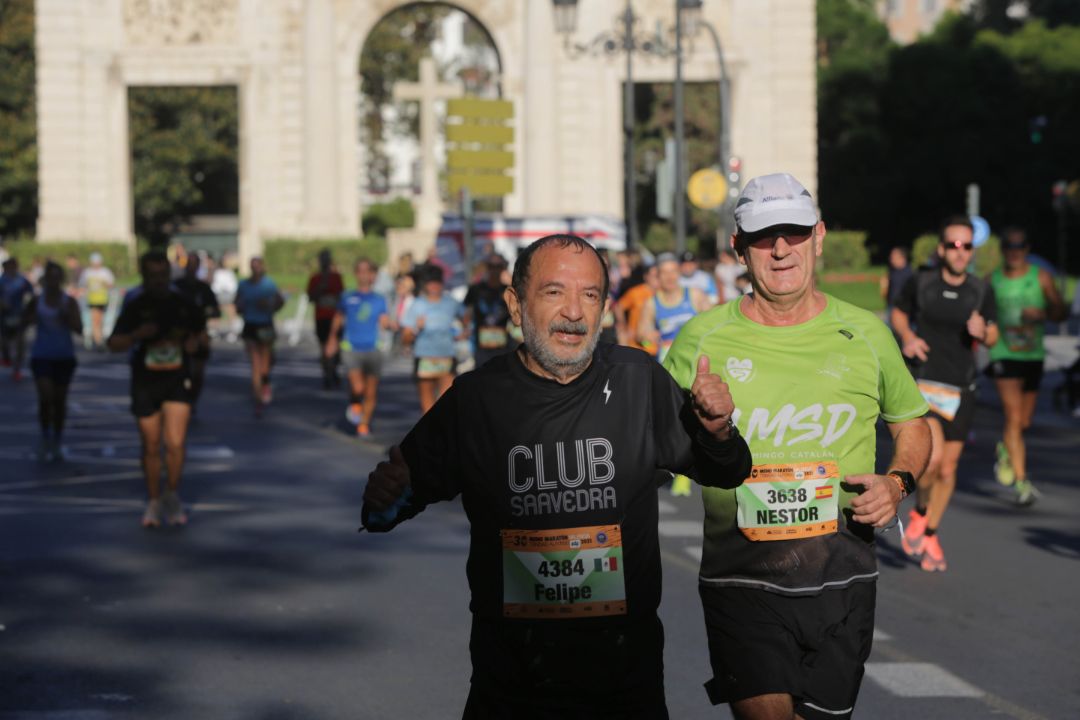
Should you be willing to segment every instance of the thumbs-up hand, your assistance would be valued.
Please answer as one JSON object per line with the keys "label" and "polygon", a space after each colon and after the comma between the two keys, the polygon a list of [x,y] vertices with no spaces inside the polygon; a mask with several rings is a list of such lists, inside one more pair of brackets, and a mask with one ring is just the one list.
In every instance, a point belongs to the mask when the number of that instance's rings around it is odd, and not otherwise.
{"label": "thumbs-up hand", "polygon": [[727,384],[721,377],[710,372],[709,356],[703,355],[698,360],[696,376],[691,388],[691,399],[694,412],[705,429],[719,441],[729,440],[731,429],[730,424],[731,416],[734,410],[734,403]]}
{"label": "thumbs-up hand", "polygon": [[970,336],[981,342],[986,339],[986,330],[987,328],[985,320],[978,311],[973,311],[967,322],[967,330]]}
{"label": "thumbs-up hand", "polygon": [[393,505],[410,485],[410,478],[409,469],[398,446],[392,446],[389,451],[389,460],[380,462],[369,475],[368,482],[364,494],[364,503],[377,512],[384,511]]}

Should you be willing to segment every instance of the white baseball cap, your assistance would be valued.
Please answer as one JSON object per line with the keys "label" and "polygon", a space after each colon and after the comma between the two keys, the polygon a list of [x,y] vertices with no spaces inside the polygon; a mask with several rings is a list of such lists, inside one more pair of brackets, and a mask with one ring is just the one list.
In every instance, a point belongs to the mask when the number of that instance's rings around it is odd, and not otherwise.
{"label": "white baseball cap", "polygon": [[740,232],[755,232],[778,225],[794,225],[808,227],[816,225],[819,218],[813,198],[803,185],[791,175],[786,173],[777,173],[757,177],[750,180],[739,195],[734,211],[735,222]]}

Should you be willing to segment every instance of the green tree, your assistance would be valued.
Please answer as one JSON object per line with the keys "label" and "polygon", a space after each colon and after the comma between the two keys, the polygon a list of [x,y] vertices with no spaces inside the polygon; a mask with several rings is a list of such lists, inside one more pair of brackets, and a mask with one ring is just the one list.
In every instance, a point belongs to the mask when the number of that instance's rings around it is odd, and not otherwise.
{"label": "green tree", "polygon": [[155,243],[165,242],[179,224],[197,213],[234,214],[238,211],[237,149],[237,97],[235,87],[204,87],[170,88],[142,87],[129,90],[130,136],[132,159],[132,175],[136,233]]}
{"label": "green tree", "polygon": [[35,85],[34,9],[32,0],[1,0],[0,5],[0,127],[0,235],[34,232],[37,213],[37,169]]}
{"label": "green tree", "polygon": [[818,60],[817,66],[818,88],[819,200],[824,216],[833,227],[863,229],[872,225],[877,208],[865,198],[884,192],[889,175],[881,170],[886,167],[888,139],[883,131],[879,97],[885,82],[889,56],[892,46],[886,26],[878,19],[873,0],[817,0]]}

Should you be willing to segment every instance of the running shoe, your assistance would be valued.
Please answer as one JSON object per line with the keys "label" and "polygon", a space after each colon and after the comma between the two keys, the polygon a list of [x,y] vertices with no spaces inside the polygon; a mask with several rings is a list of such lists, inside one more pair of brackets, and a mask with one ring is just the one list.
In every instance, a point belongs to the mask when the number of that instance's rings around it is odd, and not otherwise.
{"label": "running shoe", "polygon": [[162,509],[161,502],[158,498],[154,498],[148,501],[141,523],[144,528],[156,528],[161,526],[162,518]]}
{"label": "running shoe", "polygon": [[902,549],[909,557],[917,559],[924,553],[924,542],[925,538],[924,534],[927,526],[927,519],[926,515],[920,515],[916,510],[912,509],[909,513],[909,518],[904,530],[901,541]]}
{"label": "running shoe", "polygon": [[923,550],[921,565],[922,570],[929,572],[933,572],[937,571],[944,572],[947,567],[945,558],[937,534],[930,536],[923,536],[921,545]]}
{"label": "running shoe", "polygon": [[1015,472],[1011,464],[1010,456],[1007,448],[1003,442],[998,442],[996,446],[996,461],[994,466],[994,470],[997,481],[1004,486],[1011,486],[1015,481]]}
{"label": "running shoe", "polygon": [[671,493],[673,496],[680,497],[687,497],[691,495],[691,481],[689,477],[677,473],[672,480]]}
{"label": "running shoe", "polygon": [[352,425],[360,425],[364,423],[364,416],[362,410],[361,405],[357,404],[350,404],[346,410],[345,416],[348,423]]}
{"label": "running shoe", "polygon": [[1018,506],[1031,506],[1042,494],[1036,489],[1028,478],[1024,478],[1016,481],[1016,489],[1017,493],[1016,502]]}
{"label": "running shoe", "polygon": [[170,525],[175,526],[182,526],[186,524],[188,519],[178,495],[175,491],[169,490],[162,495],[162,506],[166,522]]}
{"label": "running shoe", "polygon": [[371,431],[369,425],[365,423],[360,423],[357,427],[357,435],[361,437],[368,437],[371,435]]}
{"label": "running shoe", "polygon": [[262,386],[262,404],[267,405],[271,403],[273,396],[272,387],[268,382]]}

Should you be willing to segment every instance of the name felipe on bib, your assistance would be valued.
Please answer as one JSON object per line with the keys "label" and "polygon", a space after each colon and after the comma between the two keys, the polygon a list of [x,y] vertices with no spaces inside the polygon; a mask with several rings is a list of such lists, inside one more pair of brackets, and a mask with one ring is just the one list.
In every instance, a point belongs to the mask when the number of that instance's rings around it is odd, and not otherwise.
{"label": "name felipe on bib", "polygon": [[505,617],[554,619],[572,617],[593,617],[626,614],[627,610],[622,551],[621,529],[619,525],[598,526],[547,530],[501,530],[503,561],[503,613]]}

